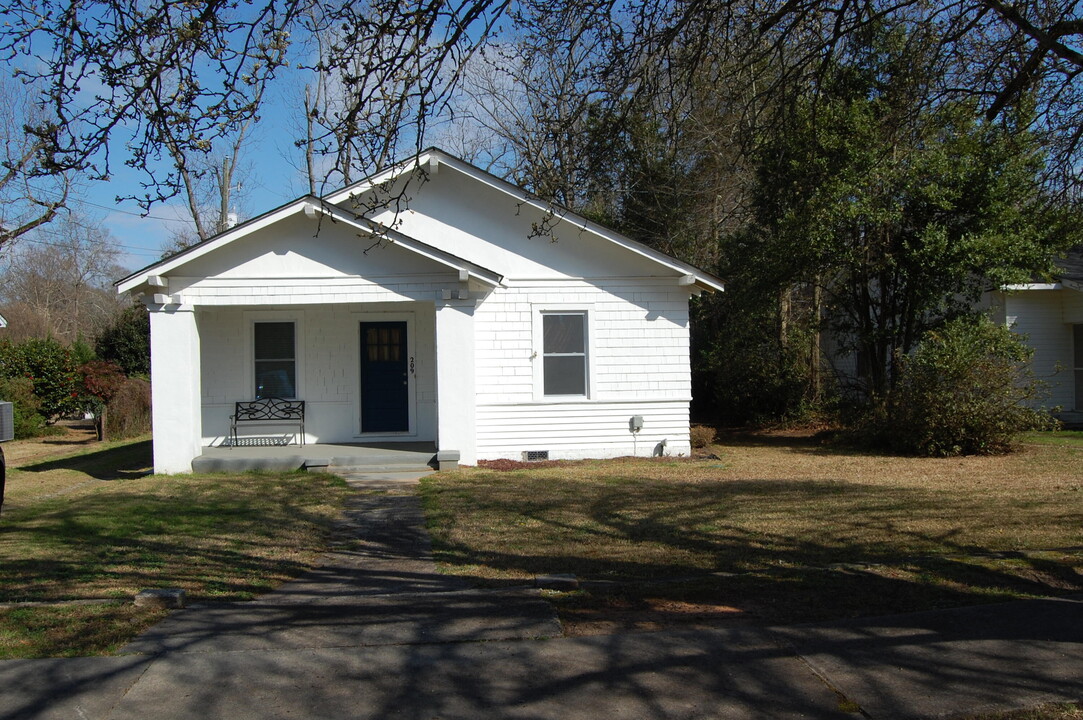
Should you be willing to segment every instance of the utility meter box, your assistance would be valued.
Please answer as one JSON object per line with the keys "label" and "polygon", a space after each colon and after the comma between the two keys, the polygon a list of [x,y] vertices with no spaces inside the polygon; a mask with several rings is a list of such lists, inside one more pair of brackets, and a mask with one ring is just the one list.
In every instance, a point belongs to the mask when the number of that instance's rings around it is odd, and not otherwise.
{"label": "utility meter box", "polygon": [[9,402],[0,402],[0,442],[6,442],[14,439],[13,403]]}

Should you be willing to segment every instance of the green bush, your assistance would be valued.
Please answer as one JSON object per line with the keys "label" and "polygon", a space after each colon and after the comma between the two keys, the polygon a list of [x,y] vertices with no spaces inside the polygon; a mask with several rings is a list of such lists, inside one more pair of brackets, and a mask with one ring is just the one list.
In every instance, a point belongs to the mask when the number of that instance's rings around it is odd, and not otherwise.
{"label": "green bush", "polygon": [[13,406],[14,436],[18,439],[36,437],[45,433],[46,421],[39,412],[40,402],[33,392],[33,383],[27,378],[21,377],[13,378],[0,378],[0,400],[11,402]]}
{"label": "green bush", "polygon": [[38,411],[49,423],[62,416],[81,410],[83,402],[81,395],[81,381],[70,349],[55,339],[49,338],[32,338],[17,344],[0,340],[0,378],[28,378],[33,383],[33,393],[40,402]]}
{"label": "green bush", "polygon": [[996,454],[1010,451],[1014,440],[1020,432],[1050,425],[1052,418],[1032,407],[1040,398],[1043,387],[1030,372],[1028,363],[1032,351],[1007,329],[982,316],[960,318],[928,333],[911,356],[901,358],[898,381],[873,421],[876,433],[882,441],[897,451],[927,456],[950,456],[964,454]]}
{"label": "green bush", "polygon": [[150,368],[150,341],[149,314],[145,305],[137,304],[126,309],[118,315],[112,324],[107,327],[100,333],[95,342],[95,350],[100,359],[110,361],[119,365],[127,376],[149,376]]}

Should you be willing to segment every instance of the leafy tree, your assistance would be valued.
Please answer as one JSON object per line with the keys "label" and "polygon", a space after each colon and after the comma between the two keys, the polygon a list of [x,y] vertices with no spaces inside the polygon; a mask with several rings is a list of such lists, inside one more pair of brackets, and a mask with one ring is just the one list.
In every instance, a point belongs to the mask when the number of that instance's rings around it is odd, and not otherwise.
{"label": "leafy tree", "polygon": [[98,358],[118,364],[127,376],[150,376],[150,336],[149,315],[146,306],[140,303],[129,306],[121,313],[95,339],[95,350]]}
{"label": "leafy tree", "polygon": [[911,351],[926,331],[948,318],[967,311],[986,289],[1051,270],[1052,257],[1083,239],[1065,206],[1051,204],[1042,189],[1043,155],[1036,137],[1023,129],[1027,121],[994,123],[976,119],[972,103],[948,101],[927,105],[929,70],[936,67],[915,51],[909,35],[897,31],[879,35],[857,63],[837,68],[819,89],[819,98],[794,105],[789,120],[767,136],[757,152],[757,176],[753,199],[755,223],[728,243],[730,267],[747,269],[750,281],[778,290],[780,311],[798,287],[819,298],[808,320],[827,318],[841,348],[862,356],[864,388],[871,396],[883,396],[898,378],[896,360]]}

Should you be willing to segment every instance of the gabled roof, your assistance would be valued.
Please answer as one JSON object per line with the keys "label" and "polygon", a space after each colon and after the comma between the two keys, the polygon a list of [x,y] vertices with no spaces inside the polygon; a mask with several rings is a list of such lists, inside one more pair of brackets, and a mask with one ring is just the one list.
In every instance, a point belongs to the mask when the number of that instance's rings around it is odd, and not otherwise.
{"label": "gabled roof", "polygon": [[683,276],[692,276],[696,285],[708,291],[724,291],[724,283],[720,278],[641,243],[592,221],[562,206],[541,199],[527,191],[442,150],[432,147],[382,172],[327,195],[324,201],[337,205],[372,188],[417,170],[430,174],[436,174],[447,168],[508,195],[517,202],[544,212],[553,212],[559,218],[577,228],[591,233],[607,241],[657,263]]}
{"label": "gabled roof", "polygon": [[321,198],[306,195],[223,232],[131,274],[115,283],[119,292],[133,290],[148,282],[151,277],[167,273],[192,260],[290,216],[303,212],[311,217],[324,216],[351,226],[368,235],[386,238],[406,249],[457,270],[465,277],[473,278],[491,286],[499,285],[503,279],[499,274],[474,263],[441,250],[393,229],[384,227],[341,207],[342,203],[377,186],[418,170],[427,174],[435,174],[445,168],[504,193],[519,203],[547,213],[552,212],[561,220],[659,265],[681,276],[681,283],[710,291],[724,291],[724,284],[720,278],[631,239],[563,207],[541,200],[529,192],[436,148],[430,148],[390,168]]}
{"label": "gabled roof", "polygon": [[151,276],[165,274],[182,265],[267,226],[272,225],[288,217],[302,213],[315,220],[324,215],[332,222],[346,224],[361,232],[374,238],[386,238],[401,247],[459,272],[463,279],[473,279],[494,287],[502,282],[502,275],[474,263],[458,257],[390,228],[378,227],[375,223],[340,208],[333,206],[314,196],[306,195],[194,245],[158,262],[148,266],[114,283],[119,292],[131,291],[148,282]]}

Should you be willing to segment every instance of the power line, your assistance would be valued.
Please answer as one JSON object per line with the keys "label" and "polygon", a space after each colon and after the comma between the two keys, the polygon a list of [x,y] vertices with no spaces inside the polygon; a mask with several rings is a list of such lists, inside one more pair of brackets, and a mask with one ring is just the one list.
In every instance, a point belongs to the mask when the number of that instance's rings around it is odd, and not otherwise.
{"label": "power line", "polygon": [[[160,256],[161,252],[135,246],[130,246],[115,242],[111,243],[104,241],[93,241],[97,244],[102,245],[107,245],[132,251],[130,254],[139,254],[156,257]],[[21,243],[25,242],[53,247],[66,247],[66,245],[59,243],[55,243],[37,239],[24,235],[11,242]],[[33,229],[32,233],[39,234],[52,235],[56,237],[63,237],[59,232],[41,227]]]}

